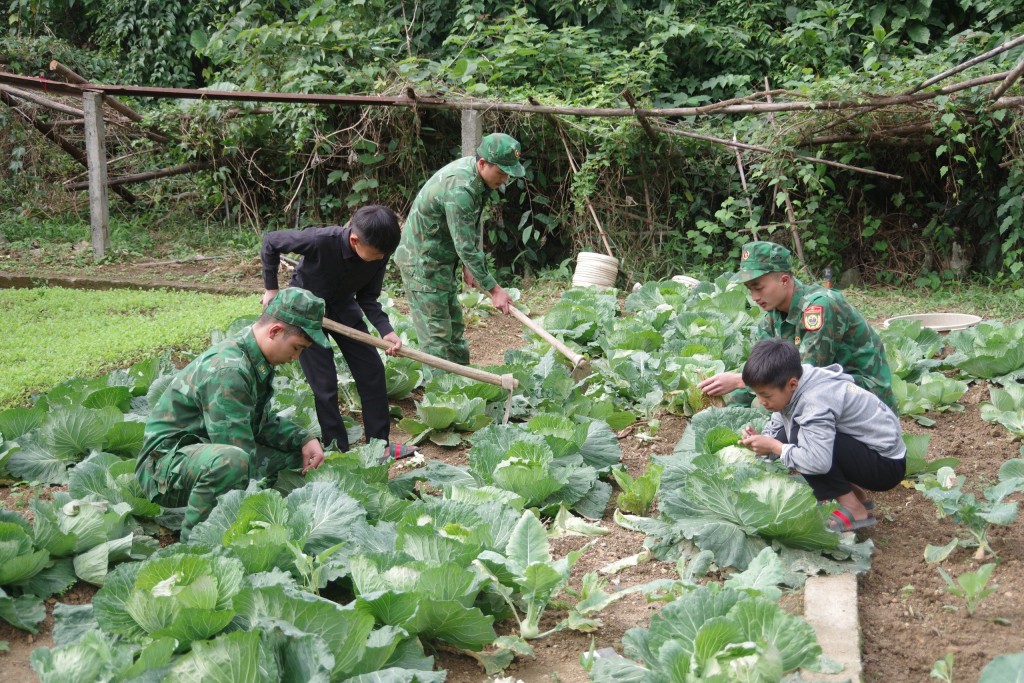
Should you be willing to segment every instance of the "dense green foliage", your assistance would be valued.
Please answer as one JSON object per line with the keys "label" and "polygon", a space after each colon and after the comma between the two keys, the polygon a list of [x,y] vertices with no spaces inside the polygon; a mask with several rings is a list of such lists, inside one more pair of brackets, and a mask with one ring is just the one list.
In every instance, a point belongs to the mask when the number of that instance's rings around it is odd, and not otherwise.
{"label": "dense green foliage", "polygon": [[[642,106],[693,106],[739,97],[761,99],[767,78],[779,99],[822,101],[904,92],[1020,32],[1024,15],[1019,5],[992,0],[756,2],[673,0],[537,0],[517,4],[492,0],[275,0],[214,0],[172,5],[135,0],[14,0],[8,7],[10,35],[1,41],[15,71],[39,73],[51,53],[91,77],[143,84],[322,93],[398,94],[411,85],[417,93],[575,106],[625,107],[622,91],[628,88]],[[910,105],[863,113],[808,111],[775,115],[675,117],[664,121],[687,130],[764,145],[776,153],[743,153],[750,193],[743,192],[733,150],[659,133],[652,142],[632,118],[562,118],[560,131],[544,116],[486,114],[485,129],[510,131],[523,140],[529,176],[505,189],[504,199],[487,217],[486,242],[500,264],[521,271],[559,262],[576,249],[600,246],[585,202],[592,202],[631,276],[688,269],[715,270],[753,233],[789,242],[788,199],[813,273],[853,267],[886,281],[937,283],[969,271],[1016,278],[1024,245],[1024,171],[1013,110],[988,108],[989,85]],[[342,220],[354,205],[376,200],[405,211],[428,174],[458,154],[459,122],[455,112],[275,105],[268,110],[234,104],[146,102],[157,122],[178,140],[162,162],[225,156],[222,167],[197,182],[199,216],[257,227]],[[1,173],[56,178],[61,170],[26,153],[29,136],[8,118],[0,144],[22,150]],[[828,158],[904,176],[897,181],[792,160],[788,152]],[[1022,57],[1019,47],[974,67],[954,80],[1008,70]],[[914,131],[885,134],[897,125]],[[565,152],[581,167],[574,174]],[[867,145],[867,131],[882,131]]]}
{"label": "dense green foliage", "polygon": [[147,357],[157,350],[201,351],[207,343],[211,328],[223,327],[236,318],[256,310],[257,302],[254,298],[217,296],[192,292],[115,290],[111,291],[81,291],[58,288],[0,289],[0,307],[9,326],[8,332],[0,342],[0,373],[5,379],[0,390],[0,405],[27,401],[30,392],[46,391],[72,377],[91,375],[127,359]]}

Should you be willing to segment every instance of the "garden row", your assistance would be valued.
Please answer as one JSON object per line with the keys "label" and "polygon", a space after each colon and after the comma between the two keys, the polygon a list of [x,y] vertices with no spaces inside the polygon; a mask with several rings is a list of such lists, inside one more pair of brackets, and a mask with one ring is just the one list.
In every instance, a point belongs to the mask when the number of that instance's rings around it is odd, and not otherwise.
{"label": "garden row", "polygon": [[[588,289],[568,290],[545,317],[545,325],[593,357],[595,374],[582,383],[540,342],[506,354],[505,364],[487,369],[516,376],[521,385],[511,398],[511,424],[501,424],[507,397],[502,389],[425,371],[403,359],[386,358],[389,393],[396,399],[422,389],[414,418],[403,419],[403,429],[443,446],[469,440],[468,466],[432,461],[396,474],[379,463],[385,444],[376,441],[347,453],[330,453],[320,469],[225,495],[187,542],[159,549],[159,527],[175,528],[181,513],[146,501],[133,475],[146,414],[171,379],[168,360],[155,358],[98,378],[70,380],[28,406],[0,413],[0,466],[12,479],[67,485],[67,491],[31,503],[31,520],[11,511],[0,514],[0,618],[32,632],[45,615],[43,601],[82,580],[101,587],[91,605],[54,607],[54,647],[34,651],[31,662],[42,680],[293,681],[441,681],[427,650],[442,645],[471,653],[489,675],[532,653],[532,641],[566,629],[594,631],[605,608],[631,592],[664,603],[647,627],[632,628],[623,639],[624,658],[580,654],[594,681],[704,680],[778,680],[795,669],[833,670],[806,623],[777,606],[782,588],[799,588],[809,574],[867,571],[873,546],[826,530],[823,521],[833,508],[817,504],[808,487],[736,445],[742,425],[762,425],[766,412],[745,406],[706,410],[698,381],[743,362],[755,322],[744,290],[721,280],[691,289],[674,282],[649,283],[625,300],[624,315],[614,294]],[[1010,400],[1024,357],[1014,358],[1024,326],[987,323],[947,338],[909,324],[884,331],[902,408],[909,414],[953,409],[966,383],[949,375],[1003,382]],[[1015,520],[1018,505],[1006,499],[1024,487],[1024,460],[1010,460],[1000,469],[999,482],[976,499],[950,469],[956,462],[926,462],[927,437],[908,437],[908,477],[966,530],[929,559],[941,561],[962,544],[987,556],[986,529]],[[616,523],[644,532],[652,555],[676,563],[677,576],[613,592],[596,572],[570,583],[570,570],[590,546],[553,558],[549,539],[568,534],[599,536],[609,508]],[[673,456],[656,458],[644,473],[633,478],[622,469],[616,430],[632,425],[640,437],[655,435],[663,409],[693,417]],[[316,424],[312,399],[294,363],[276,373],[275,407],[305,426]],[[993,391],[991,417],[1009,426],[1023,408]],[[953,585],[976,605],[992,568]],[[397,332],[415,344],[412,326],[392,309]],[[944,340],[955,352],[938,360]],[[613,479],[621,490],[611,507]],[[717,568],[723,582],[706,579]],[[648,516],[657,497],[659,515]]]}

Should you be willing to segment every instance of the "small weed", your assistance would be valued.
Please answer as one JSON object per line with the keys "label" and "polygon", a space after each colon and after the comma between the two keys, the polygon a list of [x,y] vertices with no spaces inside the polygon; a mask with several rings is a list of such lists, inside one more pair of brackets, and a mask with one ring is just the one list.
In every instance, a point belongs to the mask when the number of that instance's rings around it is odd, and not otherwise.
{"label": "small weed", "polygon": [[984,564],[977,572],[964,572],[955,580],[941,567],[937,569],[947,585],[946,591],[952,595],[965,599],[968,615],[972,616],[983,600],[995,591],[995,587],[987,587],[992,573],[995,567],[995,563]]}
{"label": "small weed", "polygon": [[936,660],[933,665],[930,675],[931,678],[947,683],[953,683],[953,675],[954,657],[953,653],[947,653],[943,659]]}

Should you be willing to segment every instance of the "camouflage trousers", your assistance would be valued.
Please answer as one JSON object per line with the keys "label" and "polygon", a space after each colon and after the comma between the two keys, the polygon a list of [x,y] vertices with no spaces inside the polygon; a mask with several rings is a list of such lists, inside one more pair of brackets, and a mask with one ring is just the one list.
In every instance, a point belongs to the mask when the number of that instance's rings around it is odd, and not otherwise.
{"label": "camouflage trousers", "polygon": [[409,303],[410,314],[419,342],[419,349],[430,354],[464,365],[469,364],[469,348],[465,336],[465,327],[462,310],[457,291],[441,289],[430,285],[419,278],[413,277],[402,271],[406,297]]}
{"label": "camouflage trousers", "polygon": [[301,467],[301,454],[287,453],[264,446],[258,446],[255,459],[241,448],[223,444],[200,443],[181,447],[171,454],[149,459],[137,476],[147,498],[164,507],[186,507],[180,538],[183,543],[189,539],[192,528],[210,514],[220,495],[232,490],[244,488],[249,480],[267,477],[274,479],[281,470],[291,467]]}

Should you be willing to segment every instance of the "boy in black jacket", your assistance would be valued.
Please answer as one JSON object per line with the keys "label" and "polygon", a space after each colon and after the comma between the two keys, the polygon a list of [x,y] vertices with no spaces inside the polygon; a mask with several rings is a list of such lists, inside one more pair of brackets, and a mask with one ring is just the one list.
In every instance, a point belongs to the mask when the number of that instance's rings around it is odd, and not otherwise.
{"label": "boy in black jacket", "polygon": [[[290,286],[307,289],[326,301],[325,317],[363,332],[368,331],[363,319],[364,314],[385,340],[393,345],[386,353],[393,355],[403,345],[378,301],[388,260],[398,245],[401,233],[394,211],[380,205],[368,205],[356,210],[347,225],[269,232],[264,236],[261,254],[265,292],[262,302],[264,308],[277,295],[280,255],[286,253],[297,253],[303,256],[293,275]],[[348,364],[361,400],[365,437],[389,440],[390,416],[383,362],[375,348],[326,330],[334,340]],[[302,354],[299,360],[315,398],[316,411],[324,445],[335,441],[339,450],[347,451],[350,447],[338,403],[337,373],[332,349],[319,348]],[[396,458],[412,455],[416,449],[389,443],[389,454]]]}

